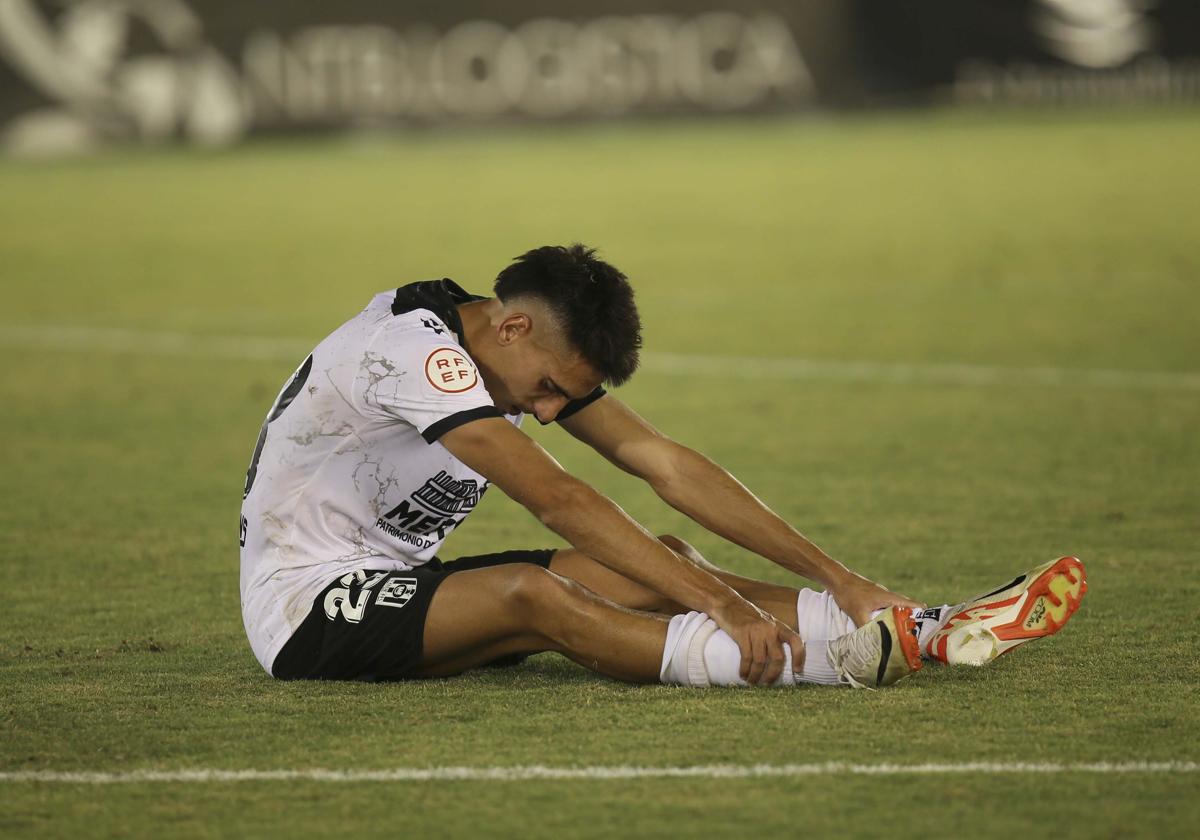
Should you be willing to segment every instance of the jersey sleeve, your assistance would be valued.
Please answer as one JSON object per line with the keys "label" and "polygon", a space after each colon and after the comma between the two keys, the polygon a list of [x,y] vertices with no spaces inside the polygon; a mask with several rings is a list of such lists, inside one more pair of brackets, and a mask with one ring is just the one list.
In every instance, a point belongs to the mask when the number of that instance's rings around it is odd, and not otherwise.
{"label": "jersey sleeve", "polygon": [[462,346],[444,336],[439,337],[426,330],[397,330],[384,327],[372,340],[360,361],[355,381],[355,393],[367,415],[402,421],[415,427],[428,443],[433,443],[452,429],[478,419],[503,416],[487,391],[476,366]]}

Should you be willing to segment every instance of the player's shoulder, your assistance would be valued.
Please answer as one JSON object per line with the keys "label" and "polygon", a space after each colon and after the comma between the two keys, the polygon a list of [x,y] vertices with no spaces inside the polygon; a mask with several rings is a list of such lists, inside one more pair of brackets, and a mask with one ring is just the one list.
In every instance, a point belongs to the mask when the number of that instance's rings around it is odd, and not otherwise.
{"label": "player's shoulder", "polygon": [[391,334],[415,333],[414,338],[423,337],[434,343],[448,341],[461,345],[465,344],[462,322],[457,310],[457,305],[484,299],[480,296],[470,294],[449,278],[416,282],[397,288],[394,292],[378,294],[372,305],[382,320],[382,324]]}
{"label": "player's shoulder", "polygon": [[477,367],[466,351],[462,322],[456,307],[460,304],[484,299],[468,293],[450,279],[419,281],[375,296],[365,312],[372,324],[371,335],[361,361],[364,376],[372,381],[396,370],[423,371],[425,376],[404,376],[397,387],[409,393],[418,392],[443,400],[447,395],[469,395],[476,388],[482,388]]}

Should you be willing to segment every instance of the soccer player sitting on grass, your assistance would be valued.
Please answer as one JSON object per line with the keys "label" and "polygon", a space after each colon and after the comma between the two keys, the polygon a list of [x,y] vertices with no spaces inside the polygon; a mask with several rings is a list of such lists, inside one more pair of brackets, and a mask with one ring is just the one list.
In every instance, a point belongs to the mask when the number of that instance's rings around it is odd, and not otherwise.
{"label": "soccer player sitting on grass", "polygon": [[[364,310],[322,341],[283,388],[262,426],[247,475],[241,521],[241,600],[250,645],[263,668],[279,679],[391,679],[443,676],[541,651],[556,651],[593,670],[621,680],[692,685],[888,685],[922,667],[922,658],[979,665],[1030,639],[1051,635],[1073,614],[1086,590],[1083,567],[1074,557],[1053,561],[972,602],[929,609],[857,575],[818,549],[712,460],[664,436],[602,387],[626,382],[639,364],[640,321],[626,277],[582,245],[532,249],[499,273],[492,298],[470,295],[450,280],[424,281],[377,295]],[[821,592],[766,583],[722,571],[677,538],[653,536],[614,503],[569,473],[518,427],[527,413],[543,424],[556,421],[619,468],[645,480],[663,500],[711,531],[826,588]],[[573,548],[499,552],[442,563],[435,554],[451,530],[462,523],[491,483],[497,485]]]}

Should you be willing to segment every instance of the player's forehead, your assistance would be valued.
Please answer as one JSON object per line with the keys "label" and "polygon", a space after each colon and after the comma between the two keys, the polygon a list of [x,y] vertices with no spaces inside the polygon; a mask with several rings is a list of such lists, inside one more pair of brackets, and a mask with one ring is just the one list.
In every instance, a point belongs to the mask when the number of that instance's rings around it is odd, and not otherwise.
{"label": "player's forehead", "polygon": [[583,396],[591,391],[601,383],[603,377],[578,351],[568,346],[563,346],[548,355],[545,375],[552,379],[556,385],[573,397]]}
{"label": "player's forehead", "polygon": [[556,318],[552,317],[545,317],[540,320],[537,342],[543,352],[542,356],[544,367],[543,375],[552,377],[556,384],[574,396],[584,395],[601,383],[603,376],[587,361],[579,350],[569,339]]}

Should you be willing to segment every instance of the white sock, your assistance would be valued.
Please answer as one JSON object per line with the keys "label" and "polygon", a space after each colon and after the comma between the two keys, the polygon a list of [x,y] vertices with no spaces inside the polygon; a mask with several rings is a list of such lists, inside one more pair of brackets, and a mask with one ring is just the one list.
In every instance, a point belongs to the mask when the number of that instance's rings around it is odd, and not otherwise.
{"label": "white sock", "polygon": [[956,612],[957,608],[952,608],[948,605],[943,605],[939,607],[932,607],[921,610],[913,609],[913,617],[917,624],[918,630],[918,645],[920,654],[924,658],[930,658],[929,649],[929,644],[935,632],[940,629],[947,620]]}
{"label": "white sock", "polygon": [[837,638],[854,631],[856,627],[852,619],[840,609],[831,594],[802,588],[799,592],[797,603],[797,631],[806,644],[806,650],[811,641],[825,641]]}
{"label": "white sock", "polygon": [[831,594],[808,589],[800,589],[797,602],[797,631],[805,643],[805,659],[800,674],[795,677],[797,682],[830,685],[839,685],[838,676],[827,660],[828,641],[854,631],[855,627],[853,620],[839,608]]}
{"label": "white sock", "polygon": [[828,640],[805,640],[805,657],[801,673],[795,677],[796,682],[801,682],[825,685],[839,685],[838,675],[828,661]]}
{"label": "white sock", "polygon": [[701,686],[710,684],[707,667],[703,660],[703,650],[716,629],[716,624],[704,613],[694,611],[675,616],[670,620],[660,668],[660,680],[666,684]]}
{"label": "white sock", "polygon": [[802,589],[799,593],[797,603],[797,631],[805,643],[805,661],[797,681],[835,686],[839,681],[836,673],[827,660],[828,641],[856,630],[853,620],[841,610],[832,596],[827,592],[819,592],[809,589]]}
{"label": "white sock", "polygon": [[[837,606],[836,602],[828,592],[817,592],[803,588],[799,593],[797,605],[798,631],[805,643],[808,654],[802,674],[808,670],[808,661],[814,658],[812,652],[814,641],[824,641],[837,638],[856,629],[853,620]],[[913,617],[917,624],[919,649],[922,656],[928,658],[928,648],[931,638],[953,612],[947,604],[939,607],[912,610]],[[879,611],[872,615],[873,618],[883,611]]]}
{"label": "white sock", "polygon": [[[674,616],[670,622],[660,670],[660,679],[663,683],[697,687],[720,686],[746,686],[747,682],[740,677],[741,655],[736,642],[705,614],[696,611]],[[792,685],[795,681],[792,671],[790,646],[784,645],[785,662],[783,672],[775,685]]]}

